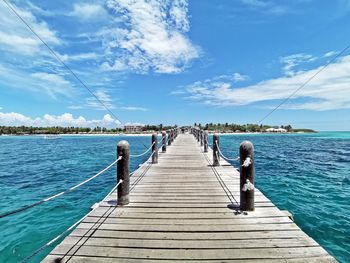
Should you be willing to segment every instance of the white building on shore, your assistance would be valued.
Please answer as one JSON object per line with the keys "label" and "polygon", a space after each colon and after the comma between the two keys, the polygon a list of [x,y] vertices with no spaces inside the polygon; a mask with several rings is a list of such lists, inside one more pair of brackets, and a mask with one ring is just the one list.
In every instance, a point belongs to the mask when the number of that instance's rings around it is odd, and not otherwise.
{"label": "white building on shore", "polygon": [[138,133],[142,132],[143,125],[125,125],[124,127],[125,133]]}
{"label": "white building on shore", "polygon": [[273,133],[286,133],[287,131],[286,129],[282,128],[269,128],[265,130],[266,132]]}

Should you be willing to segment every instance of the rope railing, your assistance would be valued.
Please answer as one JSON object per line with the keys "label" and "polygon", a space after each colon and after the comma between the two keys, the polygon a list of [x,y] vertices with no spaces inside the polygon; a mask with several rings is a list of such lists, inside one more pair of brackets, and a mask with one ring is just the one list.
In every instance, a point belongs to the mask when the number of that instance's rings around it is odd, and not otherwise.
{"label": "rope railing", "polygon": [[[208,162],[211,163],[211,166],[213,170],[214,174],[222,188],[231,202],[231,203],[235,202],[237,206],[235,209],[237,213],[238,212],[238,208],[239,204],[235,197],[229,188],[226,184],[224,180],[222,178],[220,174],[217,170],[214,165],[214,162],[210,162],[210,160],[206,157]],[[218,160],[219,160],[218,152],[215,153]],[[218,163],[221,168],[220,160]]]}
{"label": "rope railing", "polygon": [[[122,160],[124,155],[120,155],[116,160],[99,172],[91,177],[76,185],[66,190],[46,198],[36,202],[2,214],[0,214],[0,218],[1,218],[21,212],[49,201],[72,191],[89,182],[102,174],[108,170],[119,161]],[[39,253],[53,244],[61,238],[68,234],[71,231],[88,217],[90,213],[100,206],[96,206],[92,208],[91,212],[87,214],[81,218],[72,225],[67,229],[36,250],[30,255],[21,260],[20,262],[27,262]],[[163,137],[160,141],[160,146],[154,147],[155,141],[152,144],[146,151],[141,154],[137,155],[129,155],[129,157],[139,157],[147,154],[152,148],[156,148],[152,152],[149,158],[151,158],[162,149],[163,145],[166,145],[170,138],[168,136],[163,144]],[[123,176],[116,185],[112,189],[107,195],[108,196],[116,190],[120,184],[124,183]],[[129,177],[133,176],[138,169],[137,169],[132,172],[128,173]],[[137,184],[142,177],[139,179],[137,178],[135,183],[133,186]],[[119,177],[119,173],[118,171],[118,179]],[[153,164],[151,162],[150,166]],[[119,197],[119,191],[118,194]]]}
{"label": "rope railing", "polygon": [[136,155],[130,155],[130,158],[137,158],[142,156],[148,153],[152,148],[155,143],[154,141],[149,148],[144,152],[140,154]]}
{"label": "rope railing", "polygon": [[220,148],[216,140],[215,144],[216,143],[217,148],[220,155],[221,156],[226,160],[229,161],[237,161],[241,158],[239,157],[233,158],[229,158],[227,157],[222,153]]}
{"label": "rope railing", "polygon": [[105,168],[93,176],[82,182],[66,190],[51,196],[43,199],[34,203],[18,208],[14,210],[10,211],[0,214],[0,218],[2,218],[18,213],[37,206],[47,202],[65,194],[73,191],[83,185],[89,182],[102,174],[108,170],[115,164],[120,160],[122,159],[122,157],[118,157],[118,158]]}
{"label": "rope railing", "polygon": [[[23,263],[28,262],[28,261],[39,253],[53,244],[58,240],[63,237],[72,230],[78,225],[85,219],[89,216],[89,214],[98,208],[98,206],[97,206],[93,208],[90,213],[87,214],[81,218],[72,225],[67,229],[60,234],[55,237],[45,244],[36,250],[30,255],[21,260],[20,263]],[[119,180],[119,181],[112,189],[107,195],[108,196],[115,191],[120,184],[123,183],[123,180]]]}

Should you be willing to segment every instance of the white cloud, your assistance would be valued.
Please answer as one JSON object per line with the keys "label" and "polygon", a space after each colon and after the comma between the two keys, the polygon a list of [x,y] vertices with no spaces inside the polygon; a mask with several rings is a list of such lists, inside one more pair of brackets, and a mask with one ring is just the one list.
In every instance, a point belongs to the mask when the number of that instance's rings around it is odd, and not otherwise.
{"label": "white cloud", "polygon": [[[115,109],[115,107],[113,104],[113,100],[109,94],[106,90],[98,90],[94,92],[95,97],[93,96],[86,98],[84,104],[80,105],[72,105],[68,106],[69,109],[73,109],[75,110],[77,109],[90,108],[98,110],[106,110],[106,109],[101,103],[101,102],[109,109]],[[96,98],[97,96],[98,100]]]}
{"label": "white cloud", "polygon": [[67,81],[64,77],[57,74],[42,72],[36,72],[38,73],[33,73],[29,75],[33,78],[37,89],[41,91],[43,90],[51,96],[51,97],[56,98],[56,94],[59,94],[67,96],[72,93],[72,87],[69,81]]}
{"label": "white cloud", "polygon": [[52,73],[40,72],[31,73],[18,69],[11,69],[10,66],[0,65],[0,72],[1,76],[0,81],[0,85],[5,88],[21,89],[26,90],[33,92],[45,93],[52,98],[56,99],[58,95],[62,95],[66,97],[71,97],[75,91],[71,83],[62,76],[57,74]]}
{"label": "white cloud", "polygon": [[284,64],[283,68],[282,69],[285,75],[290,76],[292,76],[296,74],[298,72],[295,72],[295,67],[299,66],[300,64],[312,62],[316,60],[316,57],[315,57],[311,55],[302,53],[297,53],[299,54],[295,54],[283,57],[280,58],[280,62]]}
{"label": "white cloud", "polygon": [[334,56],[339,52],[335,51],[330,51],[326,53],[325,52],[324,57],[330,57]]}
{"label": "white cloud", "polygon": [[103,35],[106,49],[106,54],[110,57],[109,62],[105,62],[102,66],[102,70],[129,71],[133,71],[139,73],[145,73],[152,71],[159,73],[177,73],[183,71],[193,59],[198,58],[200,54],[199,48],[193,45],[185,35],[189,30],[189,22],[187,17],[188,9],[187,1],[183,0],[166,1],[160,0],[141,1],[125,0],[108,0],[106,5],[123,19],[123,26],[117,25],[115,29],[104,30],[99,33]]}
{"label": "white cloud", "polygon": [[60,55],[60,58],[64,61],[75,61],[90,60],[94,60],[98,58],[98,54],[94,52],[89,52],[87,53],[83,53],[68,55],[69,54]]}
{"label": "white cloud", "polygon": [[285,7],[277,4],[272,1],[262,0],[241,0],[241,3],[261,12],[268,14],[275,15],[282,15],[288,12],[288,9]]}
{"label": "white cloud", "polygon": [[[8,8],[3,5],[0,9],[0,24],[2,25],[0,29],[0,49],[12,52],[20,53],[24,55],[34,55],[40,51],[40,47],[42,44],[28,29]],[[61,44],[61,40],[56,36],[56,32],[50,29],[46,22],[40,21],[30,12],[22,9],[18,7],[11,3],[17,12],[46,43],[53,45],[57,45]]]}
{"label": "white cloud", "polygon": [[122,107],[123,110],[132,111],[149,111],[149,109],[143,107],[127,106],[126,107]]}
{"label": "white cloud", "polygon": [[247,5],[253,6],[256,7],[266,7],[270,5],[270,3],[266,1],[256,0],[241,0],[241,2]]}
{"label": "white cloud", "polygon": [[236,73],[233,74],[233,79],[235,82],[244,81],[248,79],[249,78],[245,75],[243,75],[241,74],[236,72]]}
{"label": "white cloud", "polygon": [[73,11],[69,14],[72,16],[75,16],[79,18],[84,20],[93,19],[97,19],[102,17],[105,16],[106,13],[104,9],[101,5],[95,4],[80,3],[76,3],[73,7]]}
{"label": "white cloud", "polygon": [[71,105],[66,108],[74,110],[82,109],[85,108],[83,106],[79,105]]}
{"label": "white cloud", "polygon": [[[209,104],[219,106],[233,106],[246,105],[255,103],[266,102],[272,107],[276,105],[276,100],[282,100],[289,96],[307,80],[322,68],[320,67],[290,76],[285,76],[278,78],[266,80],[250,86],[242,87],[234,86],[232,82],[202,81],[188,85],[186,89],[189,95],[187,98]],[[350,108],[350,56],[345,56],[330,65],[310,82],[305,87],[292,97],[290,101],[284,108],[293,109],[302,109],[322,111],[326,110]]]}
{"label": "white cloud", "polygon": [[19,113],[12,112],[10,113],[6,113],[0,112],[0,125],[7,126],[30,126],[49,127],[54,126],[69,127],[73,126],[78,127],[95,127],[97,126],[111,128],[121,125],[119,121],[114,119],[108,114],[104,115],[103,119],[97,120],[88,120],[81,116],[75,118],[71,113],[65,113],[61,115],[52,115],[46,114],[42,117],[32,118]]}
{"label": "white cloud", "polygon": [[4,109],[2,108],[4,107],[0,107],[0,110]]}

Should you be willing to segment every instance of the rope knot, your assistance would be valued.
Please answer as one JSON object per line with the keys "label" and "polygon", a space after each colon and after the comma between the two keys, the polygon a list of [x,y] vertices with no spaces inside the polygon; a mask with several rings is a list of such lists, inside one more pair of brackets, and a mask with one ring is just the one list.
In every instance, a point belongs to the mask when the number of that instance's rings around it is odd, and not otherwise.
{"label": "rope knot", "polygon": [[251,165],[252,161],[250,157],[247,157],[244,161],[242,165],[242,167],[249,167]]}
{"label": "rope knot", "polygon": [[247,179],[245,184],[243,186],[242,191],[245,191],[243,192],[254,190],[255,187],[254,186],[250,181],[251,180]]}

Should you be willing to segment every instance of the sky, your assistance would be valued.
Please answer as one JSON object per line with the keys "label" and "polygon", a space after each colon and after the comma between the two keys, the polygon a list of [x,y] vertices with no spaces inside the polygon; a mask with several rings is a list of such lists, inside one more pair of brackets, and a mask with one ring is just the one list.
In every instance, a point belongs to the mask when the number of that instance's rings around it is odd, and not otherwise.
{"label": "sky", "polygon": [[[274,125],[291,125],[296,128],[312,128],[318,130],[350,130],[350,48],[341,53],[350,43],[350,0],[291,0],[164,0],[50,1],[9,1],[18,14],[73,72],[79,79],[75,78],[49,50],[1,0],[0,9],[0,125],[67,126],[99,126],[112,127],[133,123],[146,124],[168,124],[187,125],[195,123],[260,123]],[[330,64],[278,109],[261,122],[266,115],[327,64]]]}

